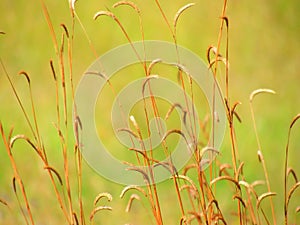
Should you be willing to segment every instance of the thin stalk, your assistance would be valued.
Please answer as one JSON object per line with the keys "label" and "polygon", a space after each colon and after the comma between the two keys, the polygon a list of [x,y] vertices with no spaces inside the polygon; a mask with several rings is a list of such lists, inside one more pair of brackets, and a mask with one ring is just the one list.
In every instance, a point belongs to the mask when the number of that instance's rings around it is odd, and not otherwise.
{"label": "thin stalk", "polygon": [[[258,153],[260,161],[262,164],[266,181],[268,192],[271,192],[271,187],[270,185],[268,173],[262,152],[261,144],[259,138],[257,129],[256,124],[253,106],[253,100],[256,95],[262,93],[269,93],[274,94],[276,93],[272,90],[268,89],[259,89],[257,90],[256,90],[251,93],[249,98],[250,104],[251,115],[253,123],[254,130],[256,137],[258,148]],[[272,199],[273,199],[271,195],[270,197],[270,203],[272,214],[273,224],[276,225],[276,218],[274,206]]]}
{"label": "thin stalk", "polygon": [[[9,141],[6,138],[2,125],[1,121],[0,124],[0,130],[4,144],[5,147],[13,169],[14,173],[14,178],[17,182],[21,191],[28,215],[29,219],[31,224],[35,224],[34,221],[31,210],[30,206],[25,189],[25,188],[19,173],[17,167],[16,163],[12,154],[12,153],[11,149],[9,145]],[[22,212],[25,220],[27,224],[28,224],[26,216],[23,212],[22,205],[21,207],[20,203],[19,201],[19,205]],[[14,185],[14,190],[17,197],[18,198],[15,186],[15,183]]]}
{"label": "thin stalk", "polygon": [[6,76],[14,93],[14,95],[16,98],[20,107],[21,107],[22,112],[25,117],[27,123],[30,129],[35,140],[39,140],[38,139],[34,130],[33,126],[30,121],[28,114],[27,114],[22,102],[11,79],[3,63],[1,58],[0,57],[0,62]]}
{"label": "thin stalk", "polygon": [[288,225],[288,192],[287,181],[288,163],[289,151],[290,137],[292,128],[294,125],[296,121],[300,119],[300,113],[293,118],[293,119],[289,127],[288,136],[288,138],[285,151],[285,157],[284,174],[284,209],[285,225]]}

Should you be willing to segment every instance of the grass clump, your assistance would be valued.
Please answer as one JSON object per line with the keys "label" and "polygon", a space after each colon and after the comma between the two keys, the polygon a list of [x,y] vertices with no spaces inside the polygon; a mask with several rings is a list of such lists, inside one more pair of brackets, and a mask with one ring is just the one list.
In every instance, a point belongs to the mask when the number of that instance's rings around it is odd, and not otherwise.
{"label": "grass clump", "polygon": [[[240,159],[239,154],[236,123],[243,123],[239,113],[240,101],[232,101],[229,51],[230,20],[227,14],[227,1],[225,0],[222,6],[219,29],[216,45],[210,45],[207,49],[207,67],[215,81],[212,95],[214,100],[219,92],[224,92],[223,104],[226,114],[229,133],[226,139],[231,150],[230,162],[221,162],[219,157],[204,170],[205,156],[225,154],[214,146],[214,136],[210,136],[209,131],[213,133],[219,118],[216,113],[207,112],[198,119],[193,107],[189,107],[188,96],[191,96],[191,104],[198,104],[199,97],[195,92],[196,87],[190,76],[180,66],[180,56],[177,50],[178,64],[165,66],[159,59],[147,63],[144,55],[138,55],[129,32],[115,13],[108,8],[95,13],[94,20],[100,23],[100,17],[107,16],[115,22],[139,59],[142,73],[145,80],[142,88],[143,98],[140,103],[141,109],[123,120],[130,122],[130,126],[117,130],[126,133],[140,145],[123,149],[133,156],[133,160],[125,160],[129,170],[142,176],[145,182],[144,187],[133,184],[122,187],[118,194],[122,203],[114,205],[116,194],[110,192],[110,188],[99,187],[100,192],[86,202],[84,178],[84,165],[82,153],[81,131],[84,127],[74,105],[73,114],[71,113],[75,95],[73,53],[76,47],[75,28],[79,27],[85,35],[92,54],[97,58],[98,54],[85,26],[75,9],[77,1],[69,1],[71,22],[69,26],[63,23],[60,26],[60,41],[45,3],[41,1],[43,13],[49,27],[55,53],[56,60],[49,59],[49,68],[54,84],[55,103],[53,107],[56,115],[53,124],[57,147],[59,151],[61,165],[51,161],[51,151],[45,146],[38,116],[39,109],[35,103],[36,99],[32,90],[33,81],[29,73],[23,70],[18,73],[25,78],[29,97],[23,101],[1,58],[2,70],[10,85],[28,127],[28,133],[14,134],[14,129],[4,129],[4,121],[0,121],[0,130],[4,147],[12,169],[11,190],[16,198],[16,207],[12,207],[10,201],[0,197],[0,202],[3,206],[3,211],[10,211],[12,215],[20,214],[25,224],[36,224],[39,216],[34,213],[32,198],[28,194],[28,190],[22,174],[22,169],[15,155],[19,142],[23,142],[33,151],[50,181],[49,189],[52,185],[52,196],[56,201],[65,224],[101,224],[103,214],[108,222],[111,215],[103,211],[113,213],[116,207],[123,214],[132,215],[129,219],[125,216],[114,221],[125,223],[122,219],[137,223],[144,223],[147,217],[150,224],[277,224],[283,223],[290,224],[299,217],[300,205],[292,210],[290,203],[294,199],[300,184],[296,170],[289,166],[290,141],[292,136],[292,131],[300,117],[300,113],[292,119],[289,126],[285,151],[284,168],[282,175],[283,188],[282,212],[274,203],[274,198],[282,195],[273,190],[270,180],[272,175],[268,173],[268,163],[265,159],[260,136],[254,113],[254,98],[263,93],[276,93],[270,89],[257,89],[251,93],[249,99],[252,122],[256,138],[258,160],[262,167],[262,180],[248,180],[244,172],[247,162]],[[160,69],[173,72],[173,79],[182,89],[186,105],[176,103],[167,106],[159,103],[151,89],[151,82],[164,74]],[[195,4],[190,2],[178,9],[173,18],[173,23],[169,21],[166,11],[158,0],[154,2],[169,32],[172,40],[177,47],[178,41],[178,22]],[[187,147],[191,152],[192,158],[183,169],[178,172],[171,157],[174,146],[180,138],[184,139]],[[120,1],[113,4],[112,8],[117,11],[119,7],[126,6],[138,15],[141,40],[145,42],[145,31],[142,18],[142,11],[137,4],[129,1]],[[160,134],[161,142],[158,149],[153,148],[147,149],[143,139],[151,135],[151,121],[152,117]],[[159,119],[172,120],[176,111],[180,116],[174,119],[184,121],[187,132],[176,126],[165,131]],[[155,183],[155,167],[163,167],[171,178],[162,184]],[[108,90],[115,96],[120,89],[113,79],[108,79],[104,74],[94,73],[107,81]],[[197,135],[196,126],[200,127],[201,138]],[[146,98],[144,94],[147,89],[151,96]],[[225,206],[230,200],[229,209]],[[223,85],[217,84],[224,79]],[[138,217],[137,222],[131,219]],[[215,112],[215,104],[211,110]],[[226,193],[224,198],[220,193]],[[29,111],[26,106],[29,102]],[[294,216],[291,211],[297,212]],[[108,122],[100,120],[103,124]],[[73,127],[75,135],[71,132]],[[0,31],[5,36],[5,32]],[[105,128],[100,126],[100,130]]]}

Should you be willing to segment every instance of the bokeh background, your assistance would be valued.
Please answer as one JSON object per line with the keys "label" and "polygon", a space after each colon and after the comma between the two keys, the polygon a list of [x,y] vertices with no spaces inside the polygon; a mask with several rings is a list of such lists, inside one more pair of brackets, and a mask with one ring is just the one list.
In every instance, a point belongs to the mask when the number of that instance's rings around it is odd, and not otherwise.
{"label": "bokeh background", "polygon": [[[279,222],[283,220],[283,177],[284,155],[289,125],[293,117],[300,112],[300,23],[299,17],[300,2],[296,0],[266,0],[238,1],[228,1],[227,14],[229,21],[230,98],[232,102],[239,101],[243,104],[237,107],[242,123],[236,123],[237,145],[241,162],[245,161],[244,173],[249,182],[264,179],[263,169],[257,158],[257,145],[249,108],[249,96],[252,91],[259,88],[269,88],[276,91],[276,95],[258,95],[254,103],[258,132],[270,176],[271,188],[279,194],[274,199]],[[25,78],[17,75],[22,69],[30,75],[33,94],[38,111],[38,119],[44,143],[47,148],[50,159],[58,168],[62,169],[62,160],[57,133],[53,124],[56,120],[55,103],[55,84],[50,71],[49,59],[57,60],[48,26],[44,16],[40,1],[19,1],[0,0],[0,28],[5,34],[0,36],[0,57],[16,88],[27,110],[30,110],[29,93]],[[133,41],[141,40],[138,17],[131,9],[124,7],[113,9],[112,5],[117,1],[107,0],[79,0],[76,4],[76,11],[96,51],[99,56],[114,47],[128,42],[112,18],[105,17],[94,22],[93,17],[98,10],[111,10],[117,15]],[[38,157],[25,145],[17,144],[14,153],[26,186],[37,224],[61,224],[65,222],[53,193],[53,189]],[[196,5],[185,12],[179,20],[177,31],[178,44],[187,47],[204,59],[208,46],[217,44],[222,5],[222,1],[204,1],[194,1]],[[123,212],[127,202],[118,198],[123,187],[105,180],[84,163],[83,192],[87,216],[91,210],[94,197],[101,192],[111,192],[115,199],[111,204],[114,212],[101,212],[97,218],[98,223],[115,224],[130,222],[134,217],[143,224],[151,224],[150,213],[142,206],[137,206],[131,216]],[[30,135],[29,129],[4,72],[2,67],[0,73],[0,120],[6,132],[13,126],[16,134],[20,133]],[[4,224],[18,224],[22,221],[12,189],[12,170],[2,142],[0,142],[0,197],[4,199],[12,206],[10,210],[0,204],[0,220]],[[170,32],[153,0],[136,0],[135,2],[141,9],[146,39],[173,41]],[[87,68],[96,58],[82,29],[76,20],[75,27],[73,60],[74,84],[76,85]],[[60,24],[64,23],[67,27],[71,28],[71,19],[68,1],[54,0],[45,0],[57,37],[60,43],[62,29]],[[291,150],[290,165],[299,173],[300,125],[294,127],[291,139]],[[173,193],[167,191],[172,187],[162,184],[160,187],[163,193],[161,198],[166,200],[165,218],[168,224],[174,224],[178,219],[178,211],[169,209]],[[176,1],[165,0],[160,2],[170,23],[178,9],[189,2],[184,0]],[[218,159],[222,163],[231,162],[229,139],[227,134],[221,149],[221,154]],[[230,207],[233,202],[231,195],[223,194],[222,187],[216,192],[223,196],[222,205],[230,217]],[[224,69],[219,75],[220,84],[224,85]],[[224,50],[225,38],[220,49]]]}

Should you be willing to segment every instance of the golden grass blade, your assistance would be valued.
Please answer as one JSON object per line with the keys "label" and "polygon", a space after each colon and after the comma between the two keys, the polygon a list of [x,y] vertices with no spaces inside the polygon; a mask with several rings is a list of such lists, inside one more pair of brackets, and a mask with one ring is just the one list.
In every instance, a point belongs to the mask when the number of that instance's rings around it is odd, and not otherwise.
{"label": "golden grass blade", "polygon": [[258,198],[258,195],[254,188],[253,184],[249,184],[249,183],[243,180],[238,182],[240,186],[244,186],[247,190],[249,193],[253,193],[256,199]]}
{"label": "golden grass blade", "polygon": [[[271,193],[271,189],[270,185],[268,172],[266,166],[261,149],[261,145],[257,129],[256,124],[254,113],[254,110],[252,104],[255,96],[259,95],[257,94],[266,93],[275,94],[276,92],[270,89],[268,89],[262,88],[264,89],[259,89],[252,91],[249,97],[250,107],[251,114],[254,130],[258,147],[258,154],[259,160],[262,164],[267,185],[268,191],[268,193]],[[270,204],[272,213],[273,223],[276,225],[276,221],[274,205],[272,199],[271,195],[270,198]]]}
{"label": "golden grass blade", "polygon": [[53,61],[54,60],[50,60],[50,66],[53,77],[56,82],[57,80],[56,73],[54,68]]}
{"label": "golden grass blade", "polygon": [[174,178],[179,179],[181,179],[186,181],[192,186],[194,190],[197,190],[196,186],[192,179],[191,180],[188,176],[182,175],[178,174],[180,175],[175,175],[170,178],[172,179],[176,179]]}
{"label": "golden grass blade", "polygon": [[67,126],[67,93],[66,89],[65,74],[64,51],[64,34],[62,34],[61,47],[60,45],[59,54],[59,61],[61,73],[61,86],[63,94],[63,106],[64,118],[65,126]]}
{"label": "golden grass blade", "polygon": [[238,180],[239,176],[242,175],[243,175],[243,170],[244,162],[241,162],[237,170],[237,171],[236,175],[235,180]]}
{"label": "golden grass blade", "polygon": [[112,207],[108,206],[101,206],[94,208],[90,215],[90,221],[93,222],[94,217],[96,213],[103,210],[107,210],[112,211]]}
{"label": "golden grass blade", "polygon": [[225,21],[227,29],[229,28],[229,20],[227,16],[226,16],[219,17]]}
{"label": "golden grass blade", "polygon": [[133,193],[130,197],[130,198],[126,207],[125,212],[129,213],[128,212],[130,211],[132,204],[134,200],[140,200],[140,197],[138,195],[134,194]]}
{"label": "golden grass blade", "polygon": [[129,148],[130,151],[133,151],[137,153],[141,154],[144,159],[149,160],[148,155],[147,157],[146,151],[139,149],[133,148]]}
{"label": "golden grass blade", "polygon": [[22,71],[21,70],[18,74],[18,75],[22,75],[26,77],[28,83],[30,86],[30,79],[28,74],[26,73],[28,72]]}
{"label": "golden grass blade", "polygon": [[257,152],[258,157],[260,164],[264,159],[262,153],[259,149]]}
{"label": "golden grass blade", "polygon": [[[259,161],[262,165],[263,166],[264,174],[266,179],[267,189],[268,187],[268,192],[271,193],[271,188],[269,180],[269,177],[265,161],[263,156],[262,151],[258,150],[258,153],[257,151]],[[273,222],[276,224],[275,210],[274,207],[271,195],[270,198],[270,204],[273,218]]]}
{"label": "golden grass blade", "polygon": [[20,98],[12,81],[0,57],[0,62],[6,77],[7,78],[12,89],[15,97],[16,97],[18,103],[21,108],[22,112],[25,117],[27,123],[35,139],[37,139],[36,135],[31,122],[30,121],[29,117],[26,111]]}
{"label": "golden grass blade", "polygon": [[185,5],[178,10],[174,17],[173,21],[174,33],[176,34],[177,23],[179,18],[182,14],[185,11],[195,5],[195,3],[189,3]]}
{"label": "golden grass blade", "polygon": [[242,198],[242,197],[236,194],[236,195],[233,196],[233,199],[238,199],[239,202],[241,202],[244,208],[247,208],[246,204]]}
{"label": "golden grass blade", "polygon": [[114,19],[115,20],[116,20],[116,16],[111,12],[107,11],[99,11],[94,15],[93,19],[95,20],[99,18],[97,17],[104,16],[108,16]]}
{"label": "golden grass blade", "polygon": [[298,119],[300,119],[300,113],[294,117],[290,125],[290,130],[292,128]]}
{"label": "golden grass blade", "polygon": [[75,2],[76,4],[77,0],[69,0],[69,4],[72,11],[73,13],[75,10]]}
{"label": "golden grass blade", "polygon": [[134,190],[138,191],[144,195],[146,198],[147,196],[147,195],[144,189],[138,186],[134,185],[129,185],[125,187],[122,191],[120,195],[120,198],[124,198],[123,197],[126,193],[126,192],[130,190]]}
{"label": "golden grass blade", "polygon": [[231,114],[230,119],[232,123],[233,121],[233,116],[235,115],[239,122],[241,122],[241,120],[239,116],[236,112],[236,108],[237,106],[243,104],[240,102],[235,102],[231,108],[230,111],[230,116]]}
{"label": "golden grass blade", "polygon": [[52,38],[56,53],[58,53],[58,44],[56,36],[52,22],[50,18],[50,16],[47,8],[43,0],[40,0],[40,1],[42,5],[43,12],[49,28],[50,29],[50,33]]}
{"label": "golden grass blade", "polygon": [[140,129],[137,122],[136,121],[134,116],[132,115],[131,114],[129,118],[135,128],[138,132],[139,133],[140,133]]}
{"label": "golden grass blade", "polygon": [[60,24],[60,25],[63,29],[65,33],[67,38],[69,38],[69,32],[65,24],[61,23],[63,24]]}
{"label": "golden grass blade", "polygon": [[218,203],[216,199],[213,199],[209,201],[206,208],[206,211],[208,211],[210,207],[214,204],[217,208],[219,208]]}
{"label": "golden grass blade", "polygon": [[[146,56],[145,54],[146,54],[144,42],[145,39],[144,34],[145,36],[144,31],[143,24],[142,22],[141,11],[138,6],[134,3],[130,1],[119,1],[113,5],[113,8],[115,8],[122,5],[128,6],[132,8],[137,12],[139,19],[140,31],[142,39],[144,51],[144,58],[145,60]],[[143,65],[144,71],[146,72],[147,70],[146,61],[144,60]],[[126,36],[127,38],[128,36],[125,31],[122,27],[123,26],[119,26],[121,27],[123,31]],[[130,41],[128,37],[129,43]]]}
{"label": "golden grass blade", "polygon": [[261,180],[257,180],[255,181],[250,185],[253,187],[260,185],[264,185],[265,183],[265,181]]}
{"label": "golden grass blade", "polygon": [[[9,141],[6,137],[3,128],[1,121],[0,123],[0,130],[3,142],[9,158],[11,163],[12,168],[14,173],[14,176],[12,181],[13,185],[13,189],[16,196],[17,197],[19,206],[26,222],[28,225],[27,217],[29,217],[30,223],[34,225],[34,221],[30,206],[27,195],[25,189],[25,188],[19,173],[17,167],[15,160],[12,154],[10,146]],[[25,214],[17,193],[17,189],[16,185],[18,185],[21,191],[22,196],[23,198],[27,213]]]}
{"label": "golden grass blade", "polygon": [[0,198],[0,203],[7,207],[8,208],[10,208],[8,204],[4,199]]}
{"label": "golden grass blade", "polygon": [[223,171],[226,175],[229,175],[228,171],[226,170],[231,169],[232,169],[232,166],[230,164],[226,163],[225,163],[221,165],[220,164],[219,171],[219,176],[222,176]]}
{"label": "golden grass blade", "polygon": [[176,107],[180,109],[182,109],[180,110],[184,113],[183,117],[185,118],[187,116],[185,116],[187,113],[187,111],[183,108],[181,104],[177,103],[173,103],[171,107],[166,114],[165,119],[166,120],[167,120]]}
{"label": "golden grass blade", "polygon": [[214,179],[210,182],[210,186],[211,186],[215,183],[222,180],[227,180],[231,182],[232,183],[234,183],[237,188],[240,189],[240,186],[238,181],[237,181],[233,178],[229,176],[228,176],[224,175],[226,176],[221,176]]}
{"label": "golden grass blade", "polygon": [[39,148],[26,136],[22,134],[21,134],[13,136],[10,140],[9,147],[12,150],[14,144],[17,140],[21,139],[26,141],[35,151],[41,158],[43,161],[44,159],[44,157],[41,151],[39,151]]}
{"label": "golden grass blade", "polygon": [[220,152],[215,148],[209,146],[205,146],[207,147],[202,148],[200,152],[200,157],[202,158],[203,157],[205,153],[210,152],[215,154],[219,154]]}
{"label": "golden grass blade", "polygon": [[140,140],[138,135],[136,134],[131,130],[127,128],[120,128],[116,130],[119,132],[127,132],[128,133],[137,139]]}
{"label": "golden grass blade", "polygon": [[199,199],[199,193],[197,189],[193,189],[196,188],[190,185],[186,184],[186,185],[181,186],[179,190],[180,190],[181,193],[183,190],[187,190],[190,196],[191,196],[195,199]]}
{"label": "golden grass blade", "polygon": [[58,179],[61,186],[63,186],[63,182],[62,179],[57,170],[56,171],[53,167],[49,166],[46,166],[43,168],[52,172],[54,172],[54,173]]}
{"label": "golden grass blade", "polygon": [[75,224],[78,225],[79,225],[79,223],[77,215],[74,211],[73,213],[73,217],[75,221]]}
{"label": "golden grass blade", "polygon": [[284,195],[285,203],[284,207],[285,219],[285,224],[287,225],[288,223],[288,200],[289,202],[288,195],[291,193],[289,192],[288,194],[287,185],[288,167],[289,150],[290,138],[292,129],[295,123],[299,120],[300,116],[300,113],[293,118],[291,123],[290,124],[288,134],[288,138],[285,150],[285,164],[284,169],[285,167],[284,185]]}
{"label": "golden grass blade", "polygon": [[30,79],[28,73],[24,72],[26,71],[23,71],[19,72],[19,75],[21,75],[25,76],[28,83],[30,96],[31,106],[33,119],[35,127],[36,137],[38,148],[42,148],[41,139],[39,132],[38,124],[37,119],[35,107],[33,97],[31,86]]}
{"label": "golden grass blade", "polygon": [[162,8],[160,2],[159,4],[159,0],[155,0],[155,2],[158,7],[160,12],[163,17],[163,18],[167,25],[174,39],[175,39],[175,36],[170,24],[165,14],[163,9]]}
{"label": "golden grass blade", "polygon": [[137,167],[128,167],[130,168],[126,168],[126,170],[133,171],[135,171],[141,173],[144,178],[144,179],[147,183],[147,185],[151,184],[148,174],[142,169]]}
{"label": "golden grass blade", "polygon": [[265,193],[261,195],[258,197],[256,205],[256,206],[258,210],[263,199],[265,199],[265,198],[277,195],[277,193],[273,192],[269,192]]}
{"label": "golden grass blade", "polygon": [[169,135],[174,133],[177,134],[181,135],[186,141],[187,143],[187,140],[184,133],[180,130],[178,129],[174,129],[167,131],[167,133],[163,136],[162,140],[166,140],[166,139]]}
{"label": "golden grass blade", "polygon": [[239,184],[240,185],[241,185],[247,188],[247,189],[252,188],[251,185],[247,182],[243,180],[242,180],[238,182]]}
{"label": "golden grass blade", "polygon": [[146,74],[148,77],[150,75],[152,70],[154,66],[155,65],[162,62],[162,60],[160,59],[156,59],[152,61],[151,62],[148,66]]}
{"label": "golden grass blade", "polygon": [[289,203],[289,202],[293,194],[300,185],[300,182],[297,182],[297,183],[293,185],[291,189],[289,190],[286,202],[287,208]]}
{"label": "golden grass blade", "polygon": [[100,193],[95,199],[94,202],[94,206],[96,206],[96,205],[99,201],[101,199],[105,197],[110,203],[113,199],[113,198],[111,194],[107,192],[102,192],[104,193]]}
{"label": "golden grass blade", "polygon": [[[17,199],[18,205],[22,214],[23,217],[27,225],[29,225],[29,223],[27,218],[26,213],[25,213],[20,200],[17,192],[16,181],[18,179],[14,176],[12,181],[13,185],[13,189],[16,197]],[[21,180],[20,182],[22,184],[23,184]],[[32,222],[33,224],[33,221]]]}
{"label": "golden grass blade", "polygon": [[109,82],[109,78],[104,74],[99,72],[93,71],[89,71],[85,73],[85,75],[88,74],[96,75],[101,77],[102,78],[106,80],[106,82],[110,83]]}
{"label": "golden grass blade", "polygon": [[[12,127],[9,132],[7,140],[11,140],[14,128]],[[1,120],[0,122],[1,124]]]}
{"label": "golden grass blade", "polygon": [[120,1],[116,3],[111,7],[115,8],[122,5],[126,5],[131,7],[138,13],[140,13],[141,12],[137,5],[134,3],[130,1]]}
{"label": "golden grass blade", "polygon": [[81,145],[80,138],[80,132],[82,129],[82,124],[79,116],[75,116],[74,125],[74,132],[75,134],[76,144],[78,147],[78,148],[82,147],[79,145]]}
{"label": "golden grass blade", "polygon": [[192,220],[197,219],[198,224],[203,224],[201,219],[201,215],[204,213],[201,213],[193,211],[189,211],[188,214],[192,215],[191,218],[188,219],[185,224],[191,224]]}
{"label": "golden grass blade", "polygon": [[288,168],[287,171],[287,176],[289,176],[291,174],[293,177],[296,183],[298,182],[298,179],[296,173],[293,168]]}
{"label": "golden grass blade", "polygon": [[[211,64],[211,58],[210,57],[212,51],[215,56],[217,53],[217,48],[215,46],[211,45],[210,45],[207,50],[206,53],[206,55],[209,65]],[[220,53],[218,56],[222,57],[221,56]]]}
{"label": "golden grass blade", "polygon": [[94,20],[102,16],[107,16],[112,18],[117,24],[121,30],[124,35],[131,46],[137,58],[142,64],[145,71],[146,72],[145,62],[144,64],[143,61],[135,48],[128,34],[118,18],[111,12],[107,11],[97,11],[99,12],[95,13],[94,18],[93,16]]}
{"label": "golden grass blade", "polygon": [[264,89],[259,89],[252,91],[249,97],[250,104],[251,103],[252,103],[255,96],[259,94],[264,93],[276,94],[277,93],[273,90],[269,89],[262,88]]}
{"label": "golden grass blade", "polygon": [[167,170],[169,172],[170,172],[171,175],[176,174],[178,174],[178,172],[175,166],[173,165],[171,160],[167,161],[164,161],[162,162],[158,160],[152,159],[150,160],[153,161],[155,163],[154,166],[155,167],[161,166]]}
{"label": "golden grass blade", "polygon": [[[146,79],[144,81],[142,85],[142,91],[143,97],[145,92],[145,87],[148,82],[149,86],[150,87],[149,81],[152,79],[157,79],[160,77],[157,75],[148,75]],[[148,68],[149,70],[149,67]],[[151,93],[151,90],[150,91]]]}
{"label": "golden grass blade", "polygon": [[185,215],[181,217],[180,221],[180,225],[184,225],[183,224],[185,225],[187,222],[187,217]]}
{"label": "golden grass blade", "polygon": [[53,62],[54,61],[50,60],[50,65],[51,71],[55,82],[55,86],[56,102],[56,106],[57,120],[57,124],[60,124],[60,110],[59,101],[59,97],[58,82],[56,74],[54,67]]}

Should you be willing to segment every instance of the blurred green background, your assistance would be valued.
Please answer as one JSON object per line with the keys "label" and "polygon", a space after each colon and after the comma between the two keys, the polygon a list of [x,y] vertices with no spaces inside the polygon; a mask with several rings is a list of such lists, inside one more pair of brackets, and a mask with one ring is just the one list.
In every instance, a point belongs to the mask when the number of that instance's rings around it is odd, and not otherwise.
{"label": "blurred green background", "polygon": [[[257,126],[263,152],[269,173],[272,190],[279,193],[274,199],[279,223],[283,220],[283,176],[284,154],[289,124],[294,116],[300,112],[300,23],[299,17],[300,5],[298,0],[233,1],[228,2],[227,14],[229,21],[230,102],[238,101],[242,103],[237,110],[242,120],[240,124],[236,121],[236,134],[240,160],[245,161],[244,174],[249,182],[264,179],[263,170],[257,159],[257,146],[250,115],[249,96],[252,91],[259,88],[269,88],[276,91],[276,95],[265,94],[256,97],[254,104]],[[62,169],[62,156],[56,131],[53,125],[56,121],[55,96],[55,84],[50,71],[49,60],[57,61],[53,44],[47,23],[44,17],[40,1],[19,1],[0,0],[0,30],[6,33],[0,36],[0,57],[28,111],[30,110],[29,92],[24,77],[17,76],[19,71],[24,70],[30,75],[41,133],[50,159],[56,167]],[[107,17],[94,21],[93,16],[97,11],[109,9],[117,15],[133,41],[141,40],[138,17],[131,8],[123,7],[113,9],[112,5],[117,1],[107,0],[79,0],[76,4],[76,11],[84,26],[99,56],[112,48],[128,42],[112,19]],[[53,193],[53,189],[39,159],[26,145],[16,144],[14,153],[30,199],[37,224],[63,224],[64,220]],[[204,59],[208,46],[217,44],[221,10],[223,1],[193,1],[197,4],[185,12],[179,20],[177,31],[178,44],[190,49]],[[107,224],[118,224],[133,221],[143,221],[139,224],[152,224],[150,218],[148,223],[143,218],[149,218],[150,211],[137,204],[132,214],[127,215],[124,211],[127,201],[118,198],[123,187],[105,180],[84,164],[83,196],[88,217],[95,196],[101,192],[111,192],[115,198],[110,205],[115,208],[113,212],[102,212],[97,216],[96,221]],[[7,133],[13,125],[15,134],[21,133],[31,135],[22,113],[2,68],[0,68],[0,119]],[[21,221],[11,183],[13,173],[1,140],[0,149],[0,197],[12,205],[10,210],[0,204],[0,220],[4,224],[15,224]],[[154,0],[136,0],[135,3],[140,7],[145,31],[145,39],[172,41],[172,37],[156,5]],[[87,67],[96,59],[77,20],[75,26],[73,61],[74,81],[76,86]],[[59,24],[64,23],[71,31],[71,19],[68,1],[45,0],[59,42],[60,44],[62,29]],[[292,131],[290,164],[299,174],[300,126],[296,125]],[[178,220],[179,210],[169,210],[170,202],[173,194],[169,192],[170,186],[162,184],[162,199],[166,200],[164,204],[166,209],[164,218],[167,224],[174,224]],[[171,24],[174,16],[178,9],[189,2],[184,0],[176,1],[165,0],[160,2]],[[224,195],[221,205],[231,221],[230,208],[233,204],[232,195],[223,194],[221,184],[216,194]],[[229,135],[226,135],[219,159],[221,163],[231,162]],[[224,68],[219,75],[220,83],[224,87]],[[226,40],[222,40],[222,50]],[[74,149],[69,149],[70,155]],[[261,191],[267,191],[265,186]],[[295,202],[293,206],[300,205]]]}

